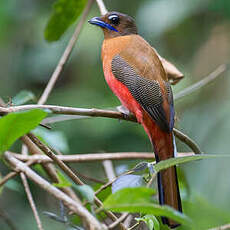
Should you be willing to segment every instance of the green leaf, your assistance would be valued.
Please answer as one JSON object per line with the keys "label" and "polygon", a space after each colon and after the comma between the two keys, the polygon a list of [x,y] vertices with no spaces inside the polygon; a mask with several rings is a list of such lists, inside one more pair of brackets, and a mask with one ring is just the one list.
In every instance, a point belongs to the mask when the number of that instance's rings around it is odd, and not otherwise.
{"label": "green leaf", "polygon": [[70,25],[74,23],[81,13],[86,3],[86,0],[59,0],[53,4],[53,11],[51,16],[45,29],[45,39],[50,42],[59,40],[60,38],[68,28]]}
{"label": "green leaf", "polygon": [[[97,194],[97,197],[102,201],[104,201],[111,193],[111,186],[109,186],[107,187],[101,191],[101,192]],[[101,188],[102,185],[100,184],[95,184],[97,185],[94,185],[93,189],[95,190],[93,191],[97,191],[100,187]]]}
{"label": "green leaf", "polygon": [[160,224],[156,217],[153,215],[146,215],[140,218],[135,218],[138,222],[142,221],[145,222],[149,229],[150,230],[160,230]]}
{"label": "green leaf", "polygon": [[24,112],[11,113],[1,118],[0,119],[0,153],[4,152],[5,151],[10,148],[11,145],[20,137],[27,133],[31,130],[33,129],[46,117],[47,113],[42,110],[36,109]]}
{"label": "green leaf", "polygon": [[65,174],[60,173],[62,172],[58,170],[57,173],[58,178],[59,182],[60,183],[53,183],[53,185],[60,188],[69,187],[72,185],[70,181],[63,175]]}
{"label": "green leaf", "polygon": [[93,203],[95,195],[94,197],[94,191],[90,186],[86,185],[77,185],[73,184],[73,186],[72,184],[73,188],[75,188],[82,196],[84,198],[91,203]]}
{"label": "green leaf", "polygon": [[120,190],[115,193],[110,195],[104,202],[104,208],[112,211],[119,212],[126,212],[137,213],[135,212],[146,214],[152,214],[158,216],[164,216],[174,220],[180,223],[188,226],[191,225],[191,220],[184,214],[179,212],[168,206],[164,205],[158,205],[153,203],[152,198],[152,197],[155,193],[155,191],[149,188],[141,187],[137,188],[127,188]]}
{"label": "green leaf", "polygon": [[159,162],[160,163],[155,164],[154,168],[156,172],[158,172],[162,170],[170,167],[175,165],[189,162],[197,160],[207,159],[216,158],[230,157],[230,153],[229,155],[219,154],[202,154],[198,155],[184,157],[181,157],[173,158]]}
{"label": "green leaf", "polygon": [[24,91],[20,91],[15,97],[13,97],[12,101],[13,105],[21,105],[27,103],[28,101],[35,100],[35,95],[31,92],[26,90],[22,90]]}
{"label": "green leaf", "polygon": [[33,165],[33,169],[37,172],[44,177],[48,176],[47,175],[46,171],[44,170],[43,166],[39,165],[41,164],[35,164],[37,165]]}

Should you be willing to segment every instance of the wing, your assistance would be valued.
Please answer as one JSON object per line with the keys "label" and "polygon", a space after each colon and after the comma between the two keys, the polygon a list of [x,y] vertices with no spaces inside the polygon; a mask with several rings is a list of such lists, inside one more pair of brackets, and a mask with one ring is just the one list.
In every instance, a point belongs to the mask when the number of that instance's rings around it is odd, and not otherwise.
{"label": "wing", "polygon": [[162,130],[166,132],[171,132],[173,128],[174,124],[174,117],[173,98],[171,88],[169,83],[165,81],[165,87],[167,91],[167,100],[169,104],[170,113],[168,121],[165,111],[163,107],[163,98],[161,90],[160,85],[157,80],[151,80],[138,75],[135,71],[120,55],[116,55],[112,60],[112,72],[116,79],[123,83],[129,90],[132,95],[141,105],[144,109],[153,119]]}

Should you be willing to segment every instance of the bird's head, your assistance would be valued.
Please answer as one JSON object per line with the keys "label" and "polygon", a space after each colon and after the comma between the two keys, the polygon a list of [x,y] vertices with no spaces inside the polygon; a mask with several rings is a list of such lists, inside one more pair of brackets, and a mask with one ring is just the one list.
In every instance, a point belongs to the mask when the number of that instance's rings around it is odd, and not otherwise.
{"label": "bird's head", "polygon": [[137,34],[137,28],[134,19],[128,15],[117,12],[108,12],[108,13],[100,17],[95,17],[89,20],[89,23],[95,25],[100,26],[102,29],[104,33],[105,38],[111,38],[121,36],[129,35],[133,34]]}

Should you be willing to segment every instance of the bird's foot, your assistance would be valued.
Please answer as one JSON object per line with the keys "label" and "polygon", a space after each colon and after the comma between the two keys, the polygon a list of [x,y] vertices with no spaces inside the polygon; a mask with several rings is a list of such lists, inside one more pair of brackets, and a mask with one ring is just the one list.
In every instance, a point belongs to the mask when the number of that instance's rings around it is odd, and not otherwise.
{"label": "bird's foot", "polygon": [[125,106],[121,105],[119,106],[117,106],[116,109],[123,114],[124,118],[127,119],[128,119],[128,117],[132,114]]}

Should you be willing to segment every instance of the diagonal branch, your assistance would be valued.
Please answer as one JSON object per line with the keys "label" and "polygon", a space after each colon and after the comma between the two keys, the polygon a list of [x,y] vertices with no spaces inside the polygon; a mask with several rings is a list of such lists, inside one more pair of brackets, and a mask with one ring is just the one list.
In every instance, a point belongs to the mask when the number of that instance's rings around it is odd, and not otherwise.
{"label": "diagonal branch", "polygon": [[26,192],[27,196],[28,199],[32,210],[37,224],[39,230],[43,230],[42,224],[36,208],[36,206],[31,193],[27,179],[24,173],[21,172],[20,174],[21,178],[22,181]]}
{"label": "diagonal branch", "polygon": [[194,84],[184,89],[178,93],[174,95],[174,100],[177,100],[188,95],[201,88],[208,84],[208,83],[212,81],[222,74],[224,72],[228,69],[227,68],[226,64],[221,64],[217,69],[201,80]]}
{"label": "diagonal branch", "polygon": [[4,155],[5,159],[11,164],[14,169],[16,169],[21,172],[25,173],[25,175],[37,184],[42,188],[58,199],[62,201],[67,205],[69,209],[84,219],[88,225],[88,229],[91,230],[102,230],[103,228],[101,225],[93,215],[85,208],[74,200],[72,199],[64,193],[55,187],[53,186],[48,182],[37,174],[25,164],[18,160],[8,152],[5,152]]}
{"label": "diagonal branch", "polygon": [[101,15],[105,15],[108,11],[106,8],[104,3],[103,0],[96,0],[96,2],[100,11]]}
{"label": "diagonal branch", "polygon": [[[148,152],[123,152],[119,153],[101,153],[81,154],[77,154],[79,153],[68,155],[56,155],[56,158],[64,162],[72,163],[101,161],[108,160],[120,160],[131,159],[154,160],[155,158],[154,153]],[[52,159],[45,155],[28,155],[28,156],[20,154],[14,153],[10,153],[16,158],[24,162],[31,161],[33,161],[33,163],[53,163]],[[191,152],[186,152],[188,153],[178,153],[178,157],[188,156],[195,155]]]}
{"label": "diagonal branch", "polygon": [[[143,159],[152,160],[154,159],[154,155],[153,153],[141,152],[126,152],[122,153],[99,153],[83,154],[75,153],[77,154],[65,155],[56,155],[57,159],[61,160],[61,161],[70,163],[85,162],[101,161],[108,160],[115,160],[136,159]],[[12,153],[16,158],[22,161],[34,160],[33,161],[33,162],[40,163],[52,163],[53,161],[52,159],[45,155],[31,155],[27,156],[22,154]],[[179,156],[181,156],[180,153]]]}
{"label": "diagonal branch", "polygon": [[175,128],[174,127],[173,131],[175,135],[179,140],[183,142],[190,147],[192,151],[196,154],[202,154],[202,152],[199,147],[194,140],[193,140],[185,134],[183,133],[179,130]]}

